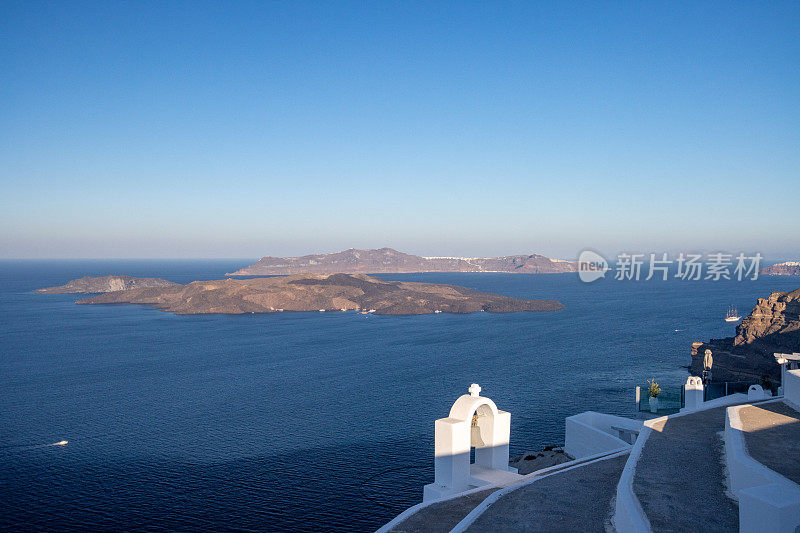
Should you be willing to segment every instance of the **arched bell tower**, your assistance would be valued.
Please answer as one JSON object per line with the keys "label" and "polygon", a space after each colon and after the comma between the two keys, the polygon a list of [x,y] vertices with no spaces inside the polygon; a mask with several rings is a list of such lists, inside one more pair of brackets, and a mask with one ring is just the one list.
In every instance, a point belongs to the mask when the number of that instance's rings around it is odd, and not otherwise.
{"label": "arched bell tower", "polygon": [[[435,420],[435,482],[424,487],[424,501],[437,499],[485,485],[504,483],[519,477],[515,468],[509,467],[510,413],[499,410],[493,401],[486,397],[480,396],[481,388],[478,384],[472,384],[469,388],[469,394],[462,395],[454,403],[447,418]],[[475,447],[475,464],[470,464],[471,447]]]}

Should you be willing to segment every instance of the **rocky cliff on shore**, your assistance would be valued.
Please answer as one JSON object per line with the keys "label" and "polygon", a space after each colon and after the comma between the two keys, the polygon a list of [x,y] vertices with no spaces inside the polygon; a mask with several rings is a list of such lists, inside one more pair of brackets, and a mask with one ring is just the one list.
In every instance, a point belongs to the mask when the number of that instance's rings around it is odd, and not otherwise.
{"label": "rocky cliff on shore", "polygon": [[63,285],[59,286],[39,289],[35,292],[44,293],[62,294],[73,293],[103,293],[141,288],[150,288],[178,286],[178,284],[159,278],[137,278],[125,275],[111,275],[99,277],[84,277],[72,280]]}
{"label": "rocky cliff on shore", "polygon": [[499,313],[527,311],[556,311],[565,307],[556,300],[528,300],[475,291],[464,287],[443,284],[387,281],[362,274],[303,274],[283,277],[197,281],[185,285],[141,288],[107,293],[78,301],[79,304],[100,304],[125,303],[146,304],[178,314],[201,314],[220,313],[224,314],[267,313],[285,311],[372,311],[376,314],[395,315],[413,315],[431,313],[470,313],[480,311]]}
{"label": "rocky cliff on shore", "polygon": [[735,337],[716,339],[692,346],[692,374],[699,375],[702,371],[704,349],[711,349],[713,356],[712,374],[715,381],[734,381],[745,380],[767,376],[776,380],[780,375],[779,367],[775,362],[773,354],[777,352],[785,353],[800,352],[800,289],[790,292],[772,292],[768,298],[760,298],[751,313],[737,326]]}
{"label": "rocky cliff on shore", "polygon": [[303,273],[364,273],[368,274],[391,273],[441,272],[496,272],[519,273],[556,273],[577,272],[577,263],[573,261],[554,260],[538,254],[480,258],[424,257],[404,253],[388,248],[365,250],[352,249],[329,254],[318,254],[299,257],[264,257],[254,264],[227,275],[283,275]]}

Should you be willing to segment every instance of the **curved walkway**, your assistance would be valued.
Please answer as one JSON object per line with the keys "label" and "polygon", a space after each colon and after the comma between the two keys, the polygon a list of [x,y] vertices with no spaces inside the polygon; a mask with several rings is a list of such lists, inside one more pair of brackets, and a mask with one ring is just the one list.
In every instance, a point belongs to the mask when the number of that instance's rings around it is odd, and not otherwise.
{"label": "curved walkway", "polygon": [[726,407],[719,407],[687,415],[673,417],[651,423],[652,431],[644,444],[634,475],[633,489],[654,531],[739,531],[738,505],[726,495],[728,490],[724,461],[724,444],[720,432],[724,431]]}
{"label": "curved walkway", "polygon": [[617,483],[628,458],[628,454],[585,464],[541,478],[504,495],[485,510],[465,531],[472,533],[489,532],[562,532],[591,531],[604,532],[611,519],[613,500],[615,496]]}
{"label": "curved walkway", "polygon": [[[520,481],[491,487],[448,499],[423,505],[418,510],[412,507],[378,531],[384,533],[414,533],[447,532],[458,526],[459,531],[466,526],[461,522],[474,510],[482,506],[485,500],[500,490],[510,491],[490,503],[488,508],[481,512],[486,513],[499,503],[503,502],[515,492],[534,495],[540,490],[535,488],[529,492],[524,492],[531,484],[540,485],[546,492],[548,487],[561,487],[560,503],[549,502],[542,507],[546,512],[574,514],[575,510],[572,506],[582,507],[586,499],[582,478],[586,483],[586,487],[606,487],[610,484],[614,489],[629,453],[623,450],[616,450],[606,454],[570,461],[545,468],[526,475]],[[487,531],[502,531],[505,526],[510,531],[536,531],[536,529],[526,529],[531,520],[540,520],[524,512],[515,514],[513,519],[492,519],[493,525]],[[551,524],[542,531],[561,531],[559,524]],[[609,466],[594,467],[594,465],[605,461]],[[594,515],[581,519],[592,520],[598,517]],[[472,531],[482,531],[479,523]],[[607,518],[607,513],[602,513],[601,522]],[[621,461],[621,465],[611,464],[615,460]],[[570,474],[576,468],[583,472]],[[608,498],[609,506],[613,494]],[[495,516],[493,510],[488,516]]]}
{"label": "curved walkway", "polygon": [[440,533],[447,533],[487,497],[500,488],[494,487],[482,491],[432,504],[421,509],[389,530],[392,533],[417,533],[421,532]]}

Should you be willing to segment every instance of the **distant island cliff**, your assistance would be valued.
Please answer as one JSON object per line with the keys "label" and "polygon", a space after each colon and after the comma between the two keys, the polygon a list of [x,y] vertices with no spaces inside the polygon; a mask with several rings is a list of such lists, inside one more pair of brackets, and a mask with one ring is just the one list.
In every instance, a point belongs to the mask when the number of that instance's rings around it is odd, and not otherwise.
{"label": "distant island cliff", "polygon": [[197,281],[184,285],[136,288],[128,290],[111,292],[78,301],[77,304],[111,304],[122,303],[145,304],[178,314],[224,314],[269,313],[283,311],[361,311],[387,315],[414,315],[440,312],[447,313],[470,313],[480,311],[499,313],[530,311],[556,311],[565,307],[556,300],[528,300],[474,291],[464,287],[443,284],[387,281],[361,274],[303,274],[283,277]]}
{"label": "distant island cliff", "polygon": [[364,273],[369,274],[394,273],[441,272],[496,272],[519,273],[558,273],[577,272],[577,262],[550,259],[539,254],[481,258],[425,257],[408,254],[389,248],[363,250],[351,249],[335,253],[307,255],[300,257],[264,257],[254,264],[225,275],[247,276],[258,275],[283,275],[303,273]]}
{"label": "distant island cliff", "polygon": [[800,276],[800,261],[785,261],[787,262],[778,263],[768,267],[763,268],[760,270],[760,274],[771,275]]}
{"label": "distant island cliff", "polygon": [[760,298],[752,311],[736,329],[736,336],[722,339],[713,339],[706,343],[696,343],[692,349],[692,373],[698,375],[702,372],[704,350],[711,349],[713,357],[712,375],[715,381],[735,381],[767,376],[773,379],[779,378],[779,367],[774,360],[773,353],[791,353],[800,351],[800,289],[790,292],[772,292],[768,298]]}
{"label": "distant island cliff", "polygon": [[148,287],[164,287],[177,286],[178,284],[159,278],[137,278],[125,275],[108,275],[110,276],[92,277],[84,277],[72,280],[61,286],[51,287],[39,289],[35,292],[44,293],[58,294],[81,293],[102,293]]}

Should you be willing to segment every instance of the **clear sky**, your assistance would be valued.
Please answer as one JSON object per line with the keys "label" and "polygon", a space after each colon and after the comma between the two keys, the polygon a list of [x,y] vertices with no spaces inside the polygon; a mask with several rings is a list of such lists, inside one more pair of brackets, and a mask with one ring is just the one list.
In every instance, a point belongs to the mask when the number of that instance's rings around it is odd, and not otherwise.
{"label": "clear sky", "polygon": [[536,252],[571,258],[584,248],[654,252],[684,249],[754,251],[797,259],[800,247],[800,2],[312,2],[35,2],[0,2],[0,257],[260,257],[388,246],[423,255],[478,256]]}

